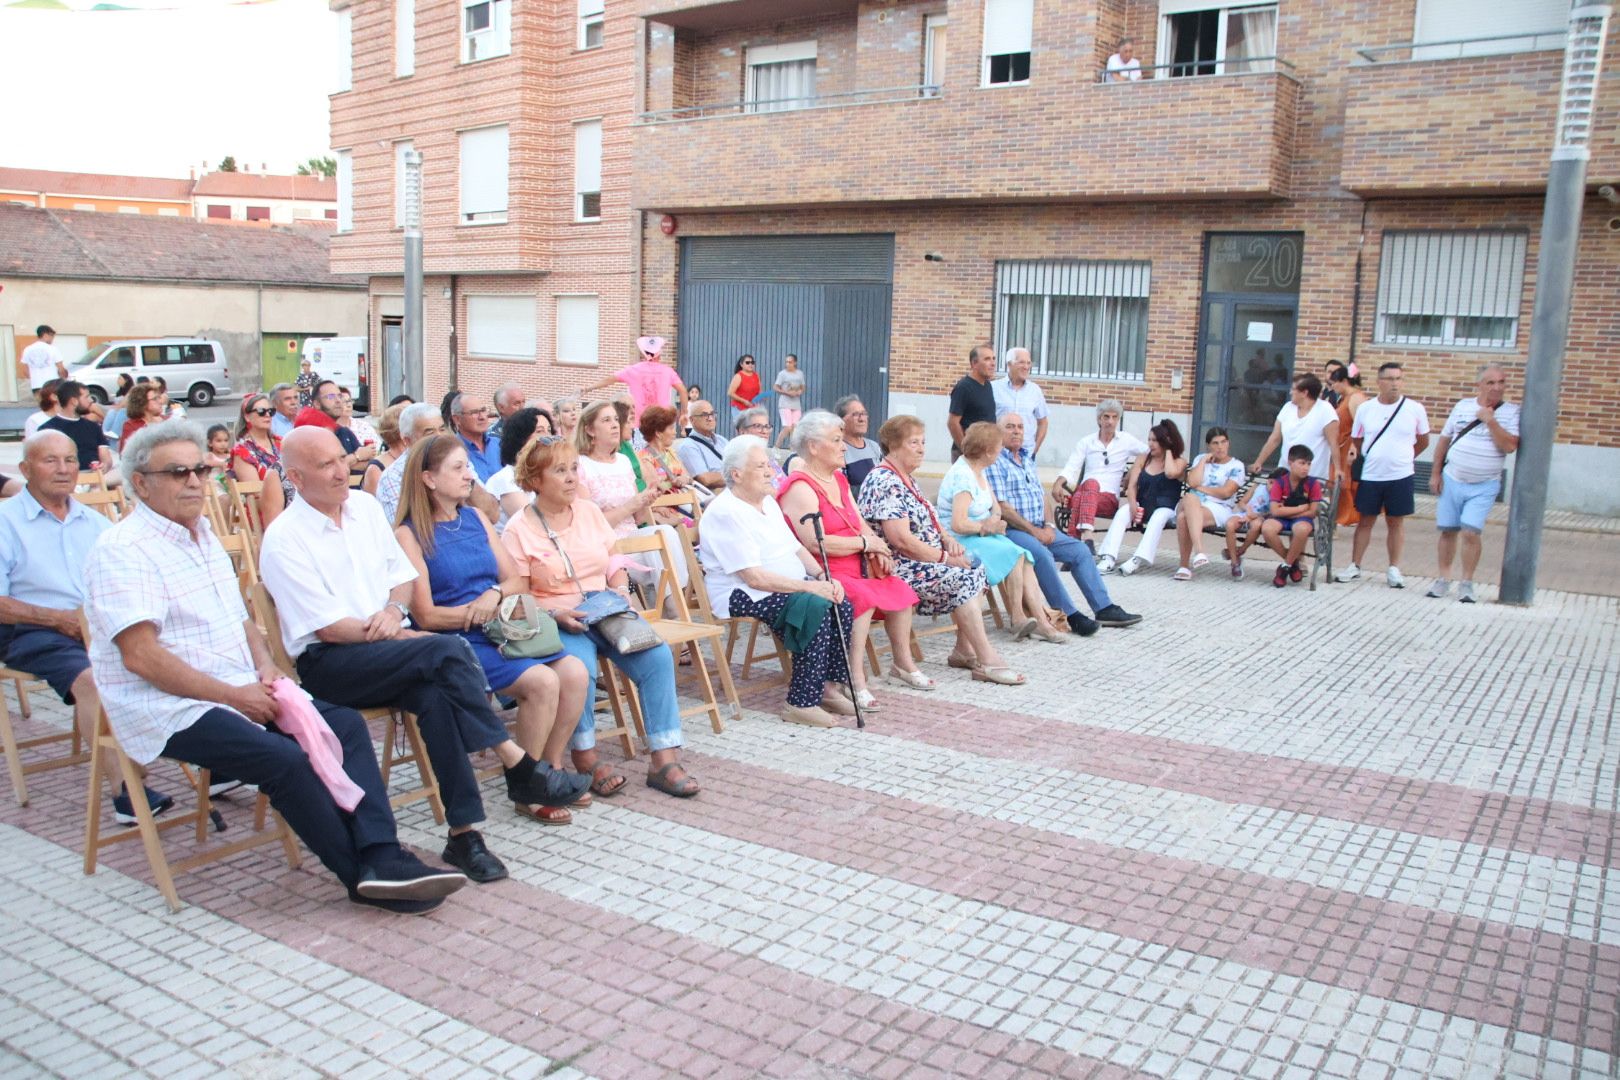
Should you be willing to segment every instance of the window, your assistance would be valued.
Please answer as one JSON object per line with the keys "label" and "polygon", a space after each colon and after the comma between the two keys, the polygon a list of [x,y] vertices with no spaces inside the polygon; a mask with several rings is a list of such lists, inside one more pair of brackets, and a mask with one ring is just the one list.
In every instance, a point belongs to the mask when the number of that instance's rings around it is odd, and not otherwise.
{"label": "window", "polygon": [[749,112],[768,112],[802,108],[814,103],[815,95],[816,41],[756,47],[746,49],[746,73],[745,98]]}
{"label": "window", "polygon": [[325,220],[336,221],[338,220],[338,210],[334,208],[328,208],[323,211],[323,216]]}
{"label": "window", "polygon": [[405,207],[406,173],[405,158],[406,153],[414,148],[414,141],[408,140],[394,143],[395,179],[394,188],[395,228],[403,228],[405,224]]}
{"label": "window", "polygon": [[1382,241],[1375,341],[1379,343],[1474,348],[1513,348],[1516,344],[1527,244],[1525,232],[1386,232]]}
{"label": "window", "polygon": [[220,219],[227,220],[231,218],[231,209],[229,205],[209,204],[206,207],[206,217],[210,219]]}
{"label": "window", "polygon": [[137,214],[141,213],[140,207],[135,206],[125,205],[121,205],[117,208],[117,212],[121,214]]}
{"label": "window", "polygon": [[[1413,41],[1464,42],[1412,50],[1412,59],[1446,58],[1558,48],[1562,49],[1571,6],[1563,0],[1511,0],[1501,3],[1481,4],[1474,0],[1425,0],[1417,6]],[[1527,36],[1517,38],[1508,36],[1521,33]]]}
{"label": "window", "polygon": [[117,347],[103,357],[96,366],[97,370],[132,368],[136,362],[133,347]]}
{"label": "window", "polygon": [[246,206],[246,218],[250,221],[266,221],[270,220],[270,208],[267,206],[250,206]]}
{"label": "window", "polygon": [[937,94],[944,81],[947,32],[947,14],[924,16],[924,85],[929,95]]}
{"label": "window", "polygon": [[509,126],[502,125],[460,132],[460,223],[465,224],[506,222],[508,209],[509,139]]}
{"label": "window", "polygon": [[158,209],[158,216],[179,217],[181,212],[178,208],[170,207],[163,207]]}
{"label": "window", "polygon": [[187,362],[183,347],[179,345],[148,345],[141,348],[142,366],[146,367],[179,365]]}
{"label": "window", "polygon": [[[77,211],[96,211],[96,206],[92,203],[74,203],[71,208]],[[11,200],[11,205],[26,206],[33,207],[33,203],[16,200]]]}
{"label": "window", "polygon": [[578,122],[574,125],[575,147],[575,221],[595,221],[601,218],[600,192],[601,188],[602,124],[600,120]]}
{"label": "window", "polygon": [[462,63],[473,62],[511,54],[510,0],[462,0]]}
{"label": "window", "polygon": [[1140,382],[1144,379],[1151,266],[1149,262],[1064,260],[1060,261],[1003,261],[997,263],[996,350],[1003,356],[1012,346],[1029,348],[1035,372],[1050,377]]}
{"label": "window", "polygon": [[599,346],[598,297],[594,295],[579,296],[557,296],[556,301],[557,344],[556,349],[557,362],[562,364],[596,366],[599,361]]}
{"label": "window", "polygon": [[337,61],[338,67],[334,92],[344,92],[352,89],[352,10],[347,7],[336,12],[337,18]]}
{"label": "window", "polygon": [[527,296],[508,296],[470,295],[467,299],[467,313],[468,351],[470,356],[500,359],[533,360],[536,354],[536,307],[534,298]]}
{"label": "window", "polygon": [[603,46],[605,26],[604,0],[579,0],[579,29],[577,46],[580,50],[599,48]]}
{"label": "window", "polygon": [[353,183],[351,150],[339,150],[334,153],[336,164],[335,174],[338,206],[335,214],[339,233],[353,230]]}
{"label": "window", "polygon": [[1166,68],[1169,77],[1260,72],[1275,70],[1277,7],[1273,5],[1221,8],[1208,6],[1208,0],[1160,0],[1161,30],[1159,41],[1158,63]]}
{"label": "window", "polygon": [[395,77],[408,77],[414,74],[415,46],[415,0],[395,0]]}
{"label": "window", "polygon": [[1024,84],[1029,80],[1033,22],[1033,0],[986,0],[983,45],[983,85]]}

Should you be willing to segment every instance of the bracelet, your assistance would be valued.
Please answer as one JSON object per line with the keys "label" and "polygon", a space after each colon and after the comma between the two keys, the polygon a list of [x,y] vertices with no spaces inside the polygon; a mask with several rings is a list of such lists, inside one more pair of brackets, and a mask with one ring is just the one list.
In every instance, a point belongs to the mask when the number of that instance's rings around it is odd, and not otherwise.
{"label": "bracelet", "polygon": [[861,536],[862,549],[861,550],[863,554],[868,553],[868,539],[863,533]]}

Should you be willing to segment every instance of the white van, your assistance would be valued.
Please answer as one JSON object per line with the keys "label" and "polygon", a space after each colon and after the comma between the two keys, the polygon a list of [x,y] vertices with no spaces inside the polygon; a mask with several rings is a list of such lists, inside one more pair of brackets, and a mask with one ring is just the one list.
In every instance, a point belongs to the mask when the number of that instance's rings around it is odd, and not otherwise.
{"label": "white van", "polygon": [[329,379],[350,390],[354,397],[356,410],[363,413],[371,411],[368,386],[369,374],[360,360],[368,354],[368,343],[366,337],[348,337],[308,338],[303,344],[303,359],[309,360],[315,373],[325,379]]}
{"label": "white van", "polygon": [[104,405],[116,394],[120,375],[129,375],[132,380],[162,376],[171,400],[188,402],[192,407],[207,407],[219,396],[233,394],[224,349],[218,340],[195,338],[168,337],[112,341],[91,348],[70,365],[69,377],[85,384],[94,400]]}

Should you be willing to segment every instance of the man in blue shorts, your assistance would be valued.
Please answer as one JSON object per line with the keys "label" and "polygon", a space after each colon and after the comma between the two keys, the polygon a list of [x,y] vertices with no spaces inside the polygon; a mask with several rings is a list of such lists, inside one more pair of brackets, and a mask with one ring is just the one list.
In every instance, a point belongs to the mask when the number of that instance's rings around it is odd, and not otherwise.
{"label": "man in blue shorts", "polygon": [[1458,537],[1461,533],[1461,578],[1458,584],[1458,600],[1464,603],[1477,602],[1473,578],[1481,555],[1483,531],[1489,511],[1499,495],[1507,455],[1516,452],[1519,444],[1520,407],[1504,401],[1507,373],[1499,364],[1487,364],[1479,370],[1476,394],[1455,404],[1436,442],[1435,463],[1429,487],[1439,498],[1436,509],[1438,532],[1438,575],[1425,596],[1442,599],[1449,593],[1451,569],[1458,550]]}
{"label": "man in blue shorts", "polygon": [[1415,458],[1428,447],[1430,430],[1425,406],[1401,393],[1403,370],[1400,363],[1390,362],[1380,365],[1377,378],[1379,396],[1364,403],[1355,415],[1349,461],[1352,471],[1358,459],[1363,465],[1354,505],[1360,517],[1353,536],[1351,562],[1335,574],[1335,581],[1348,582],[1360,577],[1360,564],[1370,543],[1373,527],[1381,513],[1385,517],[1388,558],[1386,581],[1390,588],[1404,588],[1404,578],[1398,566],[1404,546],[1404,520],[1415,510],[1414,491]]}

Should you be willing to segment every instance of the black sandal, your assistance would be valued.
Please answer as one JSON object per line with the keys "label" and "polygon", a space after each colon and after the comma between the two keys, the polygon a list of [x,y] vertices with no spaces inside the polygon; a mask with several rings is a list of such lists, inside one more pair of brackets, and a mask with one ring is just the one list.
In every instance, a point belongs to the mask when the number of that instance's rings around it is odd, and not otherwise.
{"label": "black sandal", "polygon": [[700,789],[697,783],[689,774],[679,780],[671,780],[668,775],[671,770],[683,768],[679,762],[670,762],[654,770],[649,771],[646,782],[648,786],[669,795],[679,798],[686,798],[694,796],[699,793]]}

